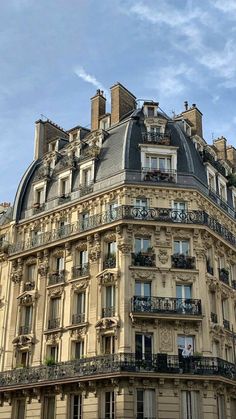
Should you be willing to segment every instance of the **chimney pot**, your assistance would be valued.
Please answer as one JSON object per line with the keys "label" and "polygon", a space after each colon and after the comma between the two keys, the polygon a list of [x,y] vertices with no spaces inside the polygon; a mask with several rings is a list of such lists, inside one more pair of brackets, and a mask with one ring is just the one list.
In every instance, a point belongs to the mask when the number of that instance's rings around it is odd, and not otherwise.
{"label": "chimney pot", "polygon": [[185,101],[184,104],[185,110],[188,110],[188,101]]}
{"label": "chimney pot", "polygon": [[193,106],[191,107],[196,108],[196,104],[195,103],[191,105]]}

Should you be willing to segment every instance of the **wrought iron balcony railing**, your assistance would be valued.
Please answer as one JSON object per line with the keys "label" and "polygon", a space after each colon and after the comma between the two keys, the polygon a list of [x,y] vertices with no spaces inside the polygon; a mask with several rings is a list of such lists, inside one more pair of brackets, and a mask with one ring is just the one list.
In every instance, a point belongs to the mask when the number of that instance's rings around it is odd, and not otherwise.
{"label": "wrought iron balcony railing", "polygon": [[90,193],[93,192],[93,183],[91,183],[87,185],[81,185],[80,188],[80,195],[81,197]]}
{"label": "wrought iron balcony railing", "polygon": [[53,285],[57,284],[62,283],[65,281],[65,272],[64,270],[60,270],[62,271],[58,271],[50,274],[49,275],[48,285]]}
{"label": "wrought iron balcony railing", "polygon": [[116,267],[116,255],[107,255],[105,258],[103,265],[103,269],[111,269]]}
{"label": "wrought iron balcony railing", "polygon": [[88,276],[89,274],[89,265],[88,263],[84,263],[84,264],[76,266],[75,265],[72,269],[72,278],[75,279],[84,276]]}
{"label": "wrought iron balcony railing", "polygon": [[61,195],[58,199],[58,204],[63,204],[68,202],[72,199],[71,198],[70,194],[65,194]]}
{"label": "wrought iron balcony railing", "polygon": [[113,306],[109,307],[106,307],[102,309],[102,315],[103,319],[105,317],[114,317],[115,315],[115,307]]}
{"label": "wrought iron balcony railing", "polygon": [[137,253],[133,253],[131,254],[132,258],[132,264],[133,266],[150,267],[155,267],[156,265],[156,258],[154,253],[152,252],[141,252]]}
{"label": "wrought iron balcony railing", "polygon": [[172,268],[181,269],[195,269],[196,267],[195,261],[195,257],[189,256],[187,256],[183,254],[175,254],[171,256],[172,266]]}
{"label": "wrought iron balcony railing", "polygon": [[160,133],[150,132],[146,132],[144,133],[143,134],[143,142],[146,143],[162,145],[170,145],[171,138],[171,134],[170,132]]}
{"label": "wrought iron balcony railing", "polygon": [[137,359],[136,355],[131,353],[123,353],[121,354],[114,354],[80,359],[49,366],[44,365],[17,369],[0,372],[0,392],[13,389],[24,386],[29,387],[36,383],[40,386],[51,385],[66,379],[74,380],[76,382],[80,379],[86,377],[92,377],[100,375],[105,375],[116,376],[120,372],[128,374],[135,372],[140,372],[148,374],[149,378],[151,374],[187,374],[192,376],[223,377],[236,381],[236,370],[234,364],[220,358],[212,357],[192,357],[187,373],[183,367],[183,359],[179,356],[163,354],[152,355],[147,359],[143,360]]}
{"label": "wrought iron balcony railing", "polygon": [[218,161],[214,159],[213,155],[206,150],[200,153],[200,154],[202,158],[203,162],[209,162],[212,166],[216,168],[219,173],[221,173],[225,178],[226,174],[226,170],[222,164]]}
{"label": "wrought iron balcony railing", "polygon": [[60,327],[60,318],[52,318],[54,319],[49,319],[48,322],[48,329],[56,329]]}
{"label": "wrought iron balcony railing", "polygon": [[134,296],[131,300],[132,313],[150,313],[163,314],[184,315],[182,316],[191,315],[198,316],[202,314],[201,300],[197,299],[187,299],[168,297],[150,297]]}
{"label": "wrought iron balcony railing", "polygon": [[230,331],[230,322],[228,320],[224,319],[223,320],[223,325],[226,330]]}
{"label": "wrought iron balcony railing", "polygon": [[23,286],[23,290],[26,291],[30,291],[35,289],[35,281],[27,281],[29,282],[25,282]]}
{"label": "wrought iron balcony railing", "polygon": [[217,324],[218,322],[217,314],[213,312],[211,312],[211,319],[212,323],[213,323]]}
{"label": "wrought iron balcony railing", "polygon": [[73,314],[72,317],[72,323],[73,325],[76,324],[84,323],[85,321],[85,313],[75,313],[77,314]]}
{"label": "wrought iron balcony railing", "polygon": [[226,284],[229,285],[229,271],[227,269],[223,268],[219,268],[219,279]]}
{"label": "wrought iron balcony railing", "polygon": [[19,335],[25,335],[30,334],[31,330],[31,326],[29,325],[22,325],[24,326],[20,326],[19,329]]}
{"label": "wrought iron balcony railing", "polygon": [[36,237],[20,241],[14,244],[9,245],[9,255],[15,254],[29,250],[33,248],[41,247],[51,243],[53,243],[67,237],[75,236],[79,233],[85,232],[116,221],[136,220],[138,219],[157,222],[166,223],[178,222],[186,224],[197,224],[206,226],[232,245],[236,247],[236,236],[233,235],[231,231],[218,222],[217,220],[210,216],[204,211],[191,211],[175,210],[167,208],[142,208],[127,205],[118,207],[112,212],[109,210],[102,213],[91,216],[85,221],[81,220],[58,229],[43,232]]}
{"label": "wrought iron balcony railing", "polygon": [[45,203],[39,204],[41,203],[35,203],[33,206],[33,214],[35,215],[39,213],[44,211],[45,209]]}
{"label": "wrought iron balcony railing", "polygon": [[142,170],[143,175],[143,179],[144,181],[155,182],[164,182],[175,183],[176,181],[176,170],[172,169],[154,169],[146,167],[143,167]]}

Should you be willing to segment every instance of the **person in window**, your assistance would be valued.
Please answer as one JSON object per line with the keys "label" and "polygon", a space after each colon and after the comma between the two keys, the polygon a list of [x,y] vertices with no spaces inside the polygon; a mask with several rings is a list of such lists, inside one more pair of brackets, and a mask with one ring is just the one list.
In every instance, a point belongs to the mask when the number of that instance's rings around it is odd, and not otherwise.
{"label": "person in window", "polygon": [[186,349],[185,347],[182,351],[183,367],[183,372],[185,373],[190,372],[191,363],[192,351],[192,345],[190,344],[189,343]]}

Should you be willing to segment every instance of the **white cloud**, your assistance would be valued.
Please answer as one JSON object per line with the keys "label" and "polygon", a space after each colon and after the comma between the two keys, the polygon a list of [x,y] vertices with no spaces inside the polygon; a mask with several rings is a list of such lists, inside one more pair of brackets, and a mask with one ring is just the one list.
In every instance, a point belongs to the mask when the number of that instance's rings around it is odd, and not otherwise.
{"label": "white cloud", "polygon": [[236,12],[236,1],[234,0],[211,0],[211,4],[216,8],[223,12],[231,14]]}
{"label": "white cloud", "polygon": [[107,89],[103,86],[101,82],[100,82],[92,75],[91,75],[85,71],[83,67],[80,66],[80,67],[75,68],[74,73],[80,78],[86,82],[90,83],[91,84],[96,87],[96,88],[101,90],[104,91],[105,95],[108,97],[109,97]]}

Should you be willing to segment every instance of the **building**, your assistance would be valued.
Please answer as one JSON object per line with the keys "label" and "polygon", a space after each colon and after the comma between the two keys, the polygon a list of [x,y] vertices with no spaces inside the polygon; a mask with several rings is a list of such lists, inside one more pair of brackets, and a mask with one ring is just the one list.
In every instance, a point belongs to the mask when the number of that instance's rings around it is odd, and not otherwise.
{"label": "building", "polygon": [[[135,96],[118,82],[111,89],[111,113],[107,113],[105,96],[99,89],[91,101],[91,131],[78,125],[67,132],[49,120],[36,121],[34,160],[22,178],[17,191],[10,225],[10,243],[1,259],[7,276],[5,315],[2,323],[6,331],[1,359],[0,386],[1,400],[0,419],[66,419],[191,419],[234,419],[236,410],[236,381],[234,335],[236,328],[236,177],[236,150],[222,137],[209,146],[202,136],[202,114],[196,105],[187,106],[181,114],[170,119],[154,101],[144,101],[138,109]],[[190,344],[190,357],[185,358],[181,351]]]}

